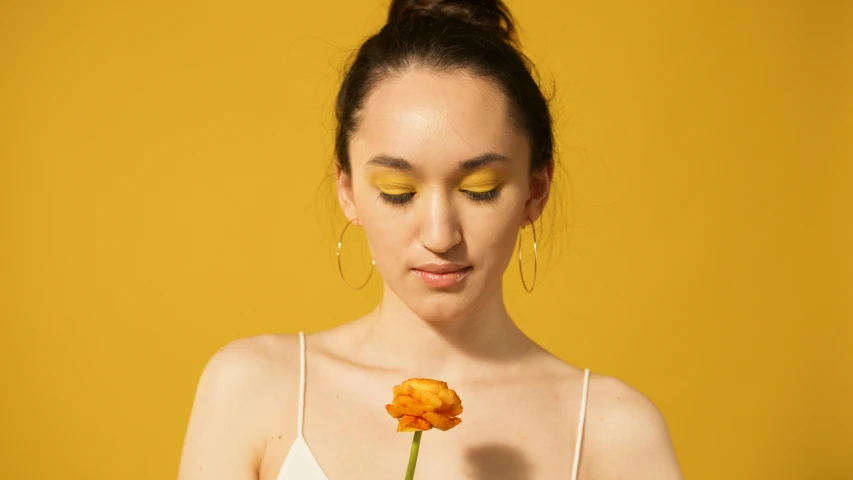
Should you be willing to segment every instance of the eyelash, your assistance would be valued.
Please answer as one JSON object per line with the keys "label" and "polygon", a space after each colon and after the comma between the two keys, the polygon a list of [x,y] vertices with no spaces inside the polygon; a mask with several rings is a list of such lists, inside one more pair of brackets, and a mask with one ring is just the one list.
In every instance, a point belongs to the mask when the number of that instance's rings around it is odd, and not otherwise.
{"label": "eyelash", "polygon": [[473,200],[480,202],[484,202],[493,200],[497,198],[499,194],[499,188],[497,188],[484,192],[478,192],[466,191],[464,192],[467,196]]}
{"label": "eyelash", "polygon": [[387,194],[383,192],[379,192],[379,198],[385,202],[390,204],[397,205],[401,205],[406,203],[414,197],[414,193],[397,194]]}
{"label": "eyelash", "polygon": [[[378,198],[390,204],[397,205],[402,205],[407,203],[414,197],[415,193],[395,194],[387,194],[381,191]],[[500,187],[484,192],[479,192],[463,191],[468,197],[476,202],[486,202],[494,200],[499,196]]]}

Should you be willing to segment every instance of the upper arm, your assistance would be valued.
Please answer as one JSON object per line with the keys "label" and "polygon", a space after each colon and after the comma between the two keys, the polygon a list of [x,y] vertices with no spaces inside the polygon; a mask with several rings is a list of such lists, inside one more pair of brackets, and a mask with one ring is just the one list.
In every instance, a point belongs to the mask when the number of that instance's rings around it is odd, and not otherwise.
{"label": "upper arm", "polygon": [[612,377],[600,377],[590,383],[587,424],[585,429],[590,445],[588,451],[590,455],[592,476],[596,480],[623,479],[638,480],[682,480],[682,476],[664,417],[656,406],[646,397],[634,388]]}
{"label": "upper arm", "polygon": [[265,371],[265,359],[255,339],[234,340],[212,356],[203,370],[197,388],[183,447],[178,476],[179,480],[211,479],[256,480],[259,459],[263,451],[263,436],[260,432],[262,416],[258,411],[259,390],[264,384],[262,376]]}

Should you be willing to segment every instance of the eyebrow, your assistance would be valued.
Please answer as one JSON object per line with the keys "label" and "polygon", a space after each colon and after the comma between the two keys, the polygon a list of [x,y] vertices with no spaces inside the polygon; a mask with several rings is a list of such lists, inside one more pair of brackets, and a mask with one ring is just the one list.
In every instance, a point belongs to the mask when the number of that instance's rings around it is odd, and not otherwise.
{"label": "eyebrow", "polygon": [[[507,161],[509,157],[496,153],[490,152],[459,162],[459,170],[473,170],[495,162]],[[375,165],[399,170],[408,171],[414,170],[414,166],[401,157],[396,157],[383,154],[379,154],[371,158],[366,165]]]}

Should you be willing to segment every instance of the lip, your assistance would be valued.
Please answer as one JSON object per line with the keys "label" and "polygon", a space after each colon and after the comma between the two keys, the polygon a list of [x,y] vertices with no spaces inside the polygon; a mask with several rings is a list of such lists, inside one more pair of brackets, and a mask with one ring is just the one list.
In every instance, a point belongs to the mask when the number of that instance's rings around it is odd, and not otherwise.
{"label": "lip", "polygon": [[444,288],[449,287],[459,282],[467,276],[473,267],[456,264],[424,264],[412,269],[412,272],[420,278],[427,286],[435,288]]}
{"label": "lip", "polygon": [[430,264],[425,264],[414,267],[414,269],[423,272],[439,274],[452,273],[468,267],[467,265],[456,264],[452,263],[444,263],[440,264],[432,263],[428,263]]}

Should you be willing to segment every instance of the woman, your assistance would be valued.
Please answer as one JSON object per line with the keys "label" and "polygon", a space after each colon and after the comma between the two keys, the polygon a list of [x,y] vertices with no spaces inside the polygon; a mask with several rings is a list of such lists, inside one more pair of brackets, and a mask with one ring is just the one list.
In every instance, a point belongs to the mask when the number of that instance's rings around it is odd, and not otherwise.
{"label": "woman", "polygon": [[[425,435],[417,466],[418,479],[681,479],[664,420],[651,402],[625,383],[570,366],[535,344],[518,329],[504,307],[501,281],[520,229],[537,221],[548,199],[554,167],[552,123],[547,103],[530,73],[525,57],[515,48],[512,18],[500,0],[393,0],[385,28],[365,42],[344,80],[337,98],[336,172],[339,201],[350,224],[364,228],[376,267],[384,281],[384,298],[371,313],[334,329],[310,335],[268,335],[234,341],[213,356],[202,374],[186,437],[179,478],[244,480],[402,479],[413,436],[395,433],[395,423],[382,408],[391,398],[391,387],[412,376],[445,380],[465,401],[464,426]],[[359,279],[343,278],[358,288]]]}

